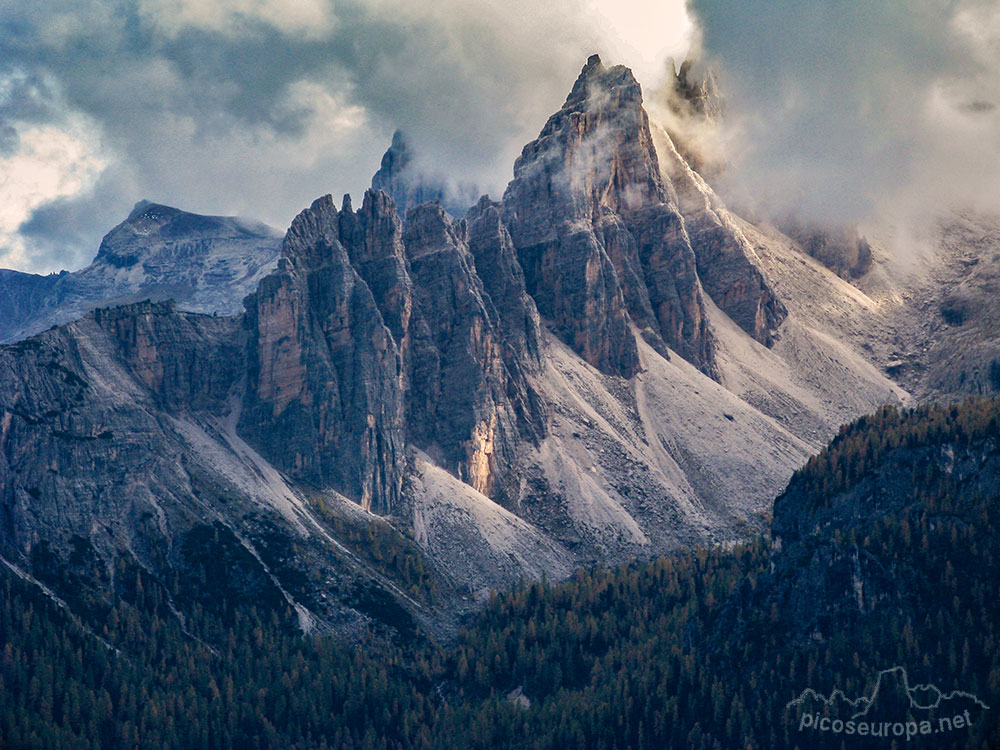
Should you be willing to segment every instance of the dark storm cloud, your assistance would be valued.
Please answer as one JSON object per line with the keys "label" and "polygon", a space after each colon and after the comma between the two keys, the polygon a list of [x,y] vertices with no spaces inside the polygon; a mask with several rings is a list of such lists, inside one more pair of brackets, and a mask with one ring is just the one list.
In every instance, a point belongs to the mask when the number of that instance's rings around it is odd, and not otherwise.
{"label": "dark storm cloud", "polygon": [[29,219],[20,226],[19,233],[37,255],[59,259],[59,267],[76,268],[88,264],[96,253],[100,238],[125,217],[120,207],[127,198],[123,193],[113,176],[106,174],[99,178],[93,189],[78,197],[66,197],[47,202],[33,211]]}

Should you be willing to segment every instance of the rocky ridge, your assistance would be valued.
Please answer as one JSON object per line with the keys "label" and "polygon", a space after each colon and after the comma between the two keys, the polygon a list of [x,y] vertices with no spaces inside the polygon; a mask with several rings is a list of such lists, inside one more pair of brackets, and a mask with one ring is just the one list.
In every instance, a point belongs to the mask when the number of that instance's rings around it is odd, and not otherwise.
{"label": "rocky ridge", "polygon": [[265,225],[230,217],[201,216],[147,201],[139,201],[126,219],[106,235],[93,262],[82,270],[42,276],[0,269],[0,344],[20,340],[54,325],[70,322],[97,307],[149,299],[160,300],[174,299],[182,310],[211,314],[233,315],[242,312],[242,299],[274,268],[280,249],[280,234]]}
{"label": "rocky ridge", "polygon": [[[215,318],[184,313],[167,303],[143,303],[97,313],[0,350],[0,498],[4,522],[0,556],[37,574],[39,550],[68,567],[77,547],[88,549],[98,572],[126,554],[160,578],[186,569],[190,534],[246,556],[241,592],[266,589],[297,607],[301,626],[349,628],[365,618],[438,627],[470,604],[461,596],[528,576],[567,575],[575,563],[737,538],[753,527],[792,472],[842,422],[886,402],[907,399],[858,348],[874,335],[873,302],[781,237],[774,237],[734,216],[646,113],[632,72],[590,58],[565,103],[523,151],[501,203],[484,198],[458,220],[436,202],[410,207],[405,227],[390,195],[368,190],[359,209],[325,195],[296,217],[283,240],[276,269],[258,282],[239,318]],[[109,240],[102,262],[129,265],[127,243]],[[356,539],[367,534],[397,551],[378,559]],[[145,206],[133,223],[158,222],[169,212]],[[438,580],[436,599],[421,586]]]}

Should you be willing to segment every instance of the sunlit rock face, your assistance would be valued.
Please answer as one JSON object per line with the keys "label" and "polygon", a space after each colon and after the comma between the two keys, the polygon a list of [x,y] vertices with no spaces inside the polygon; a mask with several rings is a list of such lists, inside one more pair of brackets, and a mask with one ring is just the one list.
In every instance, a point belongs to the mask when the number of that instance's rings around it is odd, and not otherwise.
{"label": "sunlit rock face", "polygon": [[589,362],[605,372],[629,377],[639,369],[630,321],[661,349],[664,343],[706,371],[713,371],[712,347],[694,257],[680,215],[668,201],[638,83],[626,67],[606,68],[596,55],[588,61],[561,110],[551,117],[536,140],[527,145],[515,164],[514,177],[504,195],[503,210],[532,294],[542,316],[552,321],[555,332]]}
{"label": "sunlit rock face", "polygon": [[341,242],[338,213],[329,196],[317,200],[294,220],[286,236],[278,271],[264,280],[256,293],[247,299],[247,324],[249,343],[246,401],[240,419],[240,431],[268,458],[295,478],[332,488],[376,512],[388,512],[398,503],[402,479],[403,423],[402,362],[400,352],[367,284],[353,267]]}
{"label": "sunlit rock face", "polygon": [[[503,294],[501,316],[476,269],[476,258],[470,249],[467,222],[452,222],[439,204],[427,204],[412,211],[404,237],[415,297],[409,384],[409,438],[470,486],[486,495],[503,498],[523,433],[541,429],[524,373],[538,357],[537,319],[512,264],[512,249],[493,208],[482,204],[472,222],[474,241],[492,287]],[[534,359],[526,342],[534,343]]]}

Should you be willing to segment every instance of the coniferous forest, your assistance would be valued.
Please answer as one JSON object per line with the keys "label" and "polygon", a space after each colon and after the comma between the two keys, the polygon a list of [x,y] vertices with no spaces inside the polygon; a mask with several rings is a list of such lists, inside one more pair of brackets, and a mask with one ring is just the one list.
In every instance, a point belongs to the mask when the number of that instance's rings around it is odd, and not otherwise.
{"label": "coniferous forest", "polygon": [[[452,642],[375,632],[358,641],[300,635],[292,612],[208,605],[183,619],[171,611],[162,586],[122,560],[116,576],[127,583],[115,605],[96,614],[71,613],[5,568],[0,590],[0,747],[9,748],[670,748],[949,747],[979,750],[1000,747],[1000,660],[998,656],[1000,545],[1000,400],[973,400],[959,405],[903,411],[888,408],[843,429],[830,447],[797,473],[776,504],[772,534],[732,547],[694,550],[611,569],[580,570],[565,583],[535,582],[497,593]],[[806,688],[863,695],[880,669],[903,665],[913,681],[973,694],[991,708],[977,711],[972,725],[927,737],[853,737],[804,731],[788,703]]]}

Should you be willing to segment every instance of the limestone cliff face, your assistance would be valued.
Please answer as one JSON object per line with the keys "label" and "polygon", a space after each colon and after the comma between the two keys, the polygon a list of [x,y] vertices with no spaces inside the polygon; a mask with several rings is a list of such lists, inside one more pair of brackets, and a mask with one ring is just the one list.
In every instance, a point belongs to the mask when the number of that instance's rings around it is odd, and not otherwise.
{"label": "limestone cliff face", "polygon": [[[67,568],[78,538],[108,564],[93,575],[105,576],[118,555],[131,556],[158,576],[198,569],[185,561],[185,540],[226,537],[225,548],[242,552],[262,589],[284,586],[283,600],[325,617],[327,595],[349,608],[372,601],[354,593],[353,582],[384,584],[413,613],[412,581],[377,571],[359,539],[375,524],[401,549],[422,549],[446,586],[483,588],[528,575],[566,575],[576,562],[658,552],[680,544],[731,540],[737,520],[753,519],[816,445],[821,427],[883,402],[895,393],[859,355],[839,359],[798,320],[782,329],[786,311],[767,280],[768,272],[787,289],[820,289],[827,310],[843,302],[820,277],[793,286],[775,269],[795,247],[775,246],[731,214],[643,109],[641,90],[629,70],[589,60],[565,103],[520,157],[502,203],[483,198],[458,220],[438,201],[409,206],[405,225],[390,194],[368,190],[358,209],[323,196],[296,217],[282,242],[276,269],[256,283],[237,318],[191,315],[160,301],[99,310],[73,323],[0,350],[0,555],[32,570],[49,540]],[[259,242],[233,221],[203,219],[144,204],[102,249],[101,265],[125,273],[147,261],[149,246],[192,253],[213,232],[230,238],[203,248],[251,248]],[[398,142],[378,181],[406,172],[409,156]],[[848,381],[861,390],[830,406],[826,395]],[[0,276],[0,287],[25,292],[22,278]],[[813,262],[786,273],[830,274]],[[783,334],[782,345],[767,353],[747,338],[770,344]],[[352,576],[326,579],[333,564]],[[816,335],[837,335],[833,322]]]}
{"label": "limestone cliff face", "polygon": [[493,224],[498,245],[491,251],[489,244],[490,215],[497,210],[483,206],[475,223],[476,246],[490,269],[491,286],[511,295],[503,300],[506,325],[477,272],[465,222],[453,223],[439,204],[427,204],[412,210],[404,238],[414,290],[414,321],[408,395],[408,425],[410,438],[459,478],[483,494],[503,500],[507,496],[522,431],[542,421],[534,410],[522,363],[531,359],[513,347],[519,335],[524,342],[531,338],[537,351],[537,323],[512,268],[502,268],[510,253],[500,223]]}
{"label": "limestone cliff face", "polygon": [[[179,313],[167,304],[143,303],[129,307],[96,312],[74,323],[0,349],[0,555],[33,565],[40,555],[65,548],[96,551],[110,561],[121,549],[129,549],[151,568],[161,569],[174,550],[169,539],[179,536],[205,516],[207,504],[219,489],[200,483],[184,445],[172,426],[197,414],[208,418],[225,409],[226,396],[238,381],[243,365],[240,320]],[[78,568],[74,573],[85,578],[88,574]]]}
{"label": "limestone cliff face", "polygon": [[385,322],[399,347],[405,349],[412,310],[412,284],[407,271],[405,251],[402,239],[402,223],[391,198],[382,190],[368,190],[365,194],[362,206],[357,212],[353,212],[350,196],[345,196],[338,222],[339,238],[348,253],[351,263],[370,288]]}
{"label": "limestone cliff face", "polygon": [[236,319],[179,315],[173,302],[156,303],[148,302],[126,307],[96,309],[92,315],[94,324],[106,333],[117,355],[133,377],[149,390],[159,406],[173,412],[193,410],[223,413],[227,408],[227,398],[232,387],[242,377],[244,337]]}
{"label": "limestone cliff face", "polygon": [[[520,442],[537,440],[545,431],[543,410],[525,375],[541,366],[539,319],[496,205],[482,201],[467,221],[454,222],[437,202],[413,208],[405,235],[392,199],[381,191],[367,191],[361,209],[353,211],[348,197],[339,213],[325,197],[295,219],[286,238],[278,271],[262,282],[257,293],[247,298],[248,360],[247,393],[238,429],[271,461],[297,479],[332,488],[379,514],[391,513],[399,508],[406,442],[421,449],[476,490],[501,501],[511,495]],[[482,260],[486,282],[477,272],[476,255]],[[501,300],[497,308],[487,287]]]}
{"label": "limestone cliff face", "polygon": [[739,228],[738,223],[704,179],[690,165],[668,133],[662,129],[653,129],[654,137],[661,160],[661,166],[670,191],[683,218],[688,240],[694,252],[697,270],[702,286],[716,304],[746,332],[766,347],[774,343],[778,329],[787,315],[785,307],[775,294],[754,261],[755,250]]}
{"label": "limestone cliff face", "polygon": [[[374,612],[406,628],[411,621],[396,597],[418,617],[421,605],[401,591],[397,569],[360,560],[348,547],[375,527],[382,543],[396,550],[412,549],[414,544],[349,500],[289,480],[294,471],[280,472],[240,437],[235,424],[247,366],[243,319],[181,313],[162,303],[144,303],[93,312],[81,320],[0,349],[0,562],[43,584],[79,616],[96,626],[117,596],[129,596],[137,577],[160,592],[167,607],[181,619],[199,609],[218,612],[234,606],[284,613],[294,606],[299,628],[350,631]],[[298,336],[307,355],[305,386],[314,386],[316,366],[308,357],[319,344]],[[259,441],[260,448],[286,458],[276,448],[278,436]],[[339,446],[319,443],[320,450],[351,449],[344,439]],[[272,427],[288,436],[288,422],[271,421]],[[365,447],[354,442],[360,468]],[[317,417],[330,416],[318,398]],[[282,414],[289,415],[299,402],[291,400]]]}
{"label": "limestone cliff face", "polygon": [[630,324],[634,322],[658,348],[665,343],[706,371],[713,371],[711,334],[707,326],[695,259],[678,212],[669,204],[638,83],[626,67],[605,68],[596,55],[588,61],[561,110],[551,117],[536,140],[526,146],[515,164],[514,177],[504,195],[503,212],[524,269],[528,287],[542,316],[552,321],[556,333],[593,365],[607,373],[629,377],[638,371],[638,359]]}
{"label": "limestone cliff face", "polygon": [[402,359],[398,347],[367,284],[352,265],[340,238],[339,214],[328,195],[297,216],[285,237],[279,271],[263,280],[257,292],[247,298],[248,365],[245,401],[238,429],[274,463],[295,478],[334,489],[378,513],[387,513],[398,504],[402,479],[403,431]]}
{"label": "limestone cliff face", "polygon": [[468,248],[474,257],[476,271],[495,306],[507,348],[505,356],[516,358],[524,367],[535,368],[542,361],[540,323],[535,302],[527,292],[524,275],[511,237],[501,218],[501,206],[484,196],[466,215]]}

